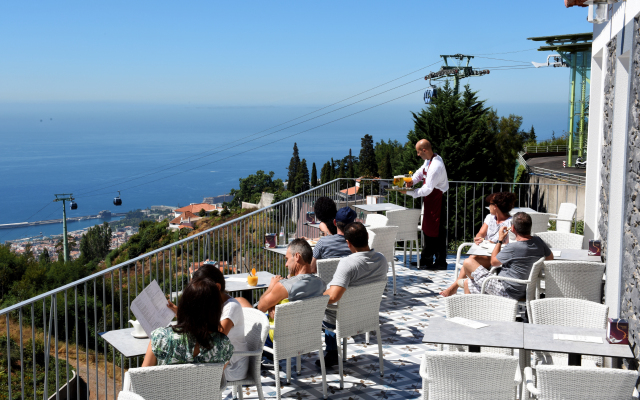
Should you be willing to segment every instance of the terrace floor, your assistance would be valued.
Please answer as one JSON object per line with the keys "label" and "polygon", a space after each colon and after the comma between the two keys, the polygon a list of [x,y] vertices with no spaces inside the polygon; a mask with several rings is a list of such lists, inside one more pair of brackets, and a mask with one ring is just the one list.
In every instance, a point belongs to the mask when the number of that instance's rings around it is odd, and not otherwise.
{"label": "terrace floor", "polygon": [[[393,296],[390,290],[381,302],[380,318],[384,357],[384,377],[380,377],[379,370],[377,338],[372,333],[370,343],[366,346],[364,334],[348,340],[347,360],[344,365],[344,389],[339,389],[338,366],[327,369],[328,394],[330,399],[392,399],[417,398],[421,395],[422,381],[419,375],[420,362],[424,351],[435,350],[435,345],[423,344],[421,330],[428,326],[430,317],[444,316],[444,306],[438,293],[453,281],[453,269],[456,255],[448,255],[449,271],[428,271],[418,270],[414,267],[406,267],[396,261],[397,295]],[[292,362],[292,377],[290,385],[286,385],[286,363],[282,359],[280,365],[280,377],[282,384],[282,397],[297,399],[322,399],[322,381],[320,368],[315,365],[319,354],[313,353],[302,356],[302,369],[300,377],[295,374],[295,358]],[[263,391],[266,398],[276,397],[275,384],[273,370],[262,370]],[[255,387],[244,387],[244,398],[258,398]],[[231,399],[231,392],[228,388],[223,394],[223,398]],[[392,288],[391,271],[389,271],[389,289]]]}

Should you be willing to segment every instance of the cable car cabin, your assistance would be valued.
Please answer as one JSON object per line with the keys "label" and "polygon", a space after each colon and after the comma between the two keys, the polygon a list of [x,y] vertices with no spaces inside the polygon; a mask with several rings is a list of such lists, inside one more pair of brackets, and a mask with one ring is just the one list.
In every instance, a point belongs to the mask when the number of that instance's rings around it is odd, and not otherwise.
{"label": "cable car cabin", "polygon": [[424,98],[425,104],[431,104],[432,100],[436,98],[437,97],[438,89],[437,87],[431,87],[426,90],[424,94]]}
{"label": "cable car cabin", "polygon": [[76,210],[78,207],[77,203],[76,203],[73,201],[71,201],[70,204],[70,209],[72,210]]}
{"label": "cable car cabin", "polygon": [[116,206],[120,206],[122,203],[122,201],[120,197],[119,196],[115,198],[114,197],[113,204]]}

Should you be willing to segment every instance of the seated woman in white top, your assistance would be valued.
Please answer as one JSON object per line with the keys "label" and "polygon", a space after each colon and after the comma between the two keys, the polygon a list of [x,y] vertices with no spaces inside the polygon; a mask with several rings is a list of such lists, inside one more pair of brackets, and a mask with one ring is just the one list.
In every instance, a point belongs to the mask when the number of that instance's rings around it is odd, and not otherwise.
{"label": "seated woman in white top", "polygon": [[[244,332],[244,318],[242,308],[239,302],[230,296],[225,291],[225,281],[224,276],[216,265],[208,264],[204,264],[192,275],[192,282],[202,278],[207,278],[212,280],[220,290],[222,309],[222,313],[220,318],[221,332],[228,337],[235,351],[244,351],[248,350]],[[248,369],[248,357],[233,356],[224,371],[225,377],[227,381],[232,381],[245,379]],[[169,301],[168,306],[177,312],[177,308]]]}
{"label": "seated woman in white top", "polygon": [[[489,205],[489,213],[486,217],[483,224],[478,233],[474,238],[474,242],[479,245],[485,240],[494,243],[498,243],[498,233],[502,225],[511,229],[512,221],[510,213],[516,201],[516,197],[513,193],[507,192],[499,192],[488,195],[486,201]],[[490,269],[491,256],[471,255],[463,263],[463,265],[468,264],[474,266],[469,270],[475,270],[478,264]],[[461,267],[460,274],[450,287],[440,293],[443,297],[447,297],[456,293],[459,287],[458,280],[467,278],[464,274],[465,269]],[[508,235],[503,242],[508,244]]]}

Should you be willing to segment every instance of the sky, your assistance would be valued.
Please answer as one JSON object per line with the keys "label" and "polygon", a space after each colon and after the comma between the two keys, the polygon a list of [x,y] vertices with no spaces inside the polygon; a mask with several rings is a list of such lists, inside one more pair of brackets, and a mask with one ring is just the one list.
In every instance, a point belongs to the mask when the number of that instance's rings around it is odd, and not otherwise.
{"label": "sky", "polygon": [[[529,37],[592,31],[584,8],[565,9],[561,0],[538,0],[534,2],[461,0],[454,2],[432,1],[370,1],[339,2],[192,1],[180,3],[164,1],[56,2],[1,2],[0,7],[0,74],[3,78],[0,103],[91,102],[185,104],[217,106],[290,105],[310,105],[331,103],[439,61],[439,54],[475,54],[524,62],[543,61],[548,53],[530,51],[506,54],[489,54],[535,49],[540,44],[525,40]],[[472,78],[471,83],[481,96],[498,104],[517,104],[566,103],[568,96],[568,69],[499,70],[480,78]],[[487,67],[519,64],[510,61],[475,58],[472,66]],[[419,89],[425,82],[418,82],[393,92],[401,95]],[[418,77],[439,68],[439,64],[409,76]],[[407,97],[396,102],[416,102],[412,97]]]}

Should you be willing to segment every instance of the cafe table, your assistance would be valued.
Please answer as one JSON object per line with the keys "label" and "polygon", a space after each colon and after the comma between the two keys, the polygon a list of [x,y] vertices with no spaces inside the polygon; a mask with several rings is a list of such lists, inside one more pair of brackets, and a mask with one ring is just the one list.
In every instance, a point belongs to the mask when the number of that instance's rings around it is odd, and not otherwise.
{"label": "cafe table", "polygon": [[354,205],[354,207],[362,211],[369,212],[375,212],[377,213],[386,211],[405,210],[408,208],[391,203],[380,203],[378,204],[366,204]]}

